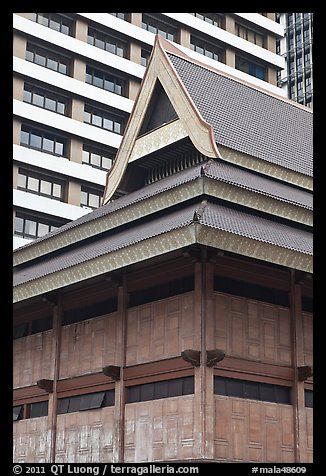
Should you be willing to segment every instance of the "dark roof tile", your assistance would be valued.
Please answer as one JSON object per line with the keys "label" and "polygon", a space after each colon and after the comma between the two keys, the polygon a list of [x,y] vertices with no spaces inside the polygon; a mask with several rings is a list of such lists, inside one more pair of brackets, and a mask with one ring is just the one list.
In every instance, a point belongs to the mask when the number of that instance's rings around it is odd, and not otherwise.
{"label": "dark roof tile", "polygon": [[212,125],[216,143],[307,176],[312,176],[313,169],[312,161],[313,157],[312,128],[313,114],[293,103],[283,100],[236,80],[170,53],[167,54],[180,77],[194,103],[205,121]]}

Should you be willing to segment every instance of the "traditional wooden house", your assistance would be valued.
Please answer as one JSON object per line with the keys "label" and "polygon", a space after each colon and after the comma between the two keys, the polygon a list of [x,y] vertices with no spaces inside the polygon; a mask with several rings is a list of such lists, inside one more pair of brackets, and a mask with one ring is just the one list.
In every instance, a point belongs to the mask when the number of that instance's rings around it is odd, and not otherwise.
{"label": "traditional wooden house", "polygon": [[102,207],[14,251],[14,461],[19,462],[181,462],[188,461],[239,462],[312,462],[312,112],[308,108],[243,82],[189,58],[167,41],[158,37],[113,167],[109,173]]}

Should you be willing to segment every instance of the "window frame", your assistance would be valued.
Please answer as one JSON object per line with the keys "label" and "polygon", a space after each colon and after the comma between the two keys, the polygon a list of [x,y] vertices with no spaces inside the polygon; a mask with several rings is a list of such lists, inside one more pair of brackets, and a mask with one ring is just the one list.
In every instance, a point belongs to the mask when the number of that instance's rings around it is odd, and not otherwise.
{"label": "window frame", "polygon": [[[66,56],[56,52],[52,50],[48,50],[32,43],[28,42],[27,41],[25,57],[25,60],[59,73],[70,77],[70,58]],[[50,60],[57,63],[57,68],[52,68],[48,66]],[[36,55],[44,59],[44,64],[42,64],[38,61],[36,61]]]}
{"label": "window frame", "polygon": [[[18,181],[20,176],[25,177],[26,181],[26,186],[24,186],[17,184],[17,190],[20,190],[40,196],[46,197],[55,200],[60,201],[64,201],[64,189],[65,181],[46,175],[44,175],[35,171],[31,171],[27,169],[20,168],[18,170]],[[38,191],[28,188],[28,178],[32,178],[38,181]],[[42,192],[42,182],[50,183],[51,187],[51,193]],[[60,196],[56,196],[53,191],[55,185],[60,186],[61,191]]]}

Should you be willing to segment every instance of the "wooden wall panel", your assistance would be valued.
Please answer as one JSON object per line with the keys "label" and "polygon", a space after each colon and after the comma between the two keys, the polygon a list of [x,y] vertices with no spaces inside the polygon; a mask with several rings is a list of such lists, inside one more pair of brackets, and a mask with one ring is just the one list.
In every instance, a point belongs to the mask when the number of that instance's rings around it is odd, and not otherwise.
{"label": "wooden wall panel", "polygon": [[215,404],[214,458],[221,461],[258,462],[279,462],[289,463],[294,462],[293,415],[292,406],[221,396],[214,396]]}
{"label": "wooden wall panel", "polygon": [[118,313],[113,313],[108,315],[94,318],[65,326],[62,327],[60,362],[60,378],[65,378],[86,373],[101,371],[105,365],[119,365],[117,349],[117,344],[119,340],[117,334],[117,325]]}
{"label": "wooden wall panel", "polygon": [[303,462],[312,463],[313,461],[313,409],[311,408],[305,408],[305,425],[303,429],[302,430],[305,436],[304,440],[305,442],[305,456],[304,454],[305,461]]}
{"label": "wooden wall panel", "polygon": [[195,450],[194,411],[193,396],[182,396],[152,401],[135,403],[126,405],[125,448],[125,463],[135,462],[184,460],[196,457]]}
{"label": "wooden wall panel", "polygon": [[53,378],[54,353],[53,340],[53,331],[49,330],[44,332],[24,337],[13,341],[13,386],[14,388],[32,385],[36,384],[37,380],[44,378],[49,379]]}
{"label": "wooden wall panel", "polygon": [[136,307],[128,310],[127,337],[127,348],[126,365],[131,365],[179,356],[181,351],[188,348],[192,348],[194,337],[194,329],[193,292],[181,295]]}
{"label": "wooden wall panel", "polygon": [[303,342],[304,364],[306,365],[313,365],[313,315],[309,313],[302,313],[303,331]]}
{"label": "wooden wall panel", "polygon": [[107,407],[105,408],[92,410],[61,415],[58,415],[57,424],[56,459],[56,463],[92,463],[113,462],[113,443],[114,421],[114,411],[113,407]]}
{"label": "wooden wall panel", "polygon": [[29,420],[23,420],[13,423],[13,462],[18,463],[45,463],[50,461],[50,456],[51,436],[50,431],[48,428],[48,417],[41,417]]}
{"label": "wooden wall panel", "polygon": [[288,309],[274,305],[251,300],[245,298],[214,292],[215,318],[215,344],[217,348],[225,349],[227,355],[237,357],[272,363],[291,365],[291,340],[290,313]]}

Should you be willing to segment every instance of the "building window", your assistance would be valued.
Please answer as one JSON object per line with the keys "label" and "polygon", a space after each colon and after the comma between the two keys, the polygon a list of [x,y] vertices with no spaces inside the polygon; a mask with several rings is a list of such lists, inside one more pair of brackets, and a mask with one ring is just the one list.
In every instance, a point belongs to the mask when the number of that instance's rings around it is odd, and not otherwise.
{"label": "building window", "polygon": [[121,20],[128,21],[129,21],[129,13],[109,13],[109,14],[121,19]]}
{"label": "building window", "polygon": [[25,418],[34,418],[46,416],[48,415],[48,401],[40,401],[42,402],[30,403],[26,405],[22,405],[14,406],[13,409],[13,421],[16,421],[24,419],[24,406],[26,406],[27,410]]}
{"label": "building window", "polygon": [[218,27],[223,28],[223,15],[221,15],[217,13],[199,13],[195,12],[197,13],[191,13],[191,14],[200,19],[206,22]]}
{"label": "building window", "polygon": [[264,35],[235,22],[235,27],[236,35],[244,39],[261,47],[264,47]]}
{"label": "building window", "polygon": [[66,157],[67,143],[66,139],[28,126],[22,125],[21,130],[20,141],[20,145],[45,152],[54,155]]}
{"label": "building window", "polygon": [[248,74],[262,80],[265,80],[266,73],[266,69],[262,66],[255,63],[249,61],[243,58],[236,55],[235,60],[235,68]]}
{"label": "building window", "polygon": [[114,54],[118,56],[126,58],[127,54],[127,43],[123,42],[116,38],[105,34],[92,28],[88,28],[88,43],[94,46]]}
{"label": "building window", "polygon": [[129,295],[128,307],[132,307],[141,305],[149,302],[153,302],[162,299],[193,291],[194,289],[194,276],[189,276],[157,285],[152,287],[130,292]]}
{"label": "building window", "polygon": [[251,381],[222,377],[218,376],[214,376],[214,394],[240,398],[250,399],[289,405],[291,404],[291,389],[290,387]]}
{"label": "building window", "polygon": [[81,195],[80,206],[84,208],[88,208],[95,209],[100,207],[103,194],[103,190],[98,190],[84,186],[81,186]]}
{"label": "building window", "polygon": [[18,173],[18,180],[17,189],[27,191],[39,195],[48,197],[53,199],[63,201],[63,194],[64,186],[63,182],[52,177],[42,175],[35,172],[32,172],[25,169],[19,168]]}
{"label": "building window", "polygon": [[72,35],[72,31],[73,21],[70,19],[60,14],[56,13],[30,13],[30,20],[38,23],[67,35]]}
{"label": "building window", "polygon": [[157,34],[171,41],[176,41],[176,36],[177,30],[166,23],[159,20],[154,17],[146,15],[147,14],[142,14],[142,18],[141,27],[146,30],[152,33]]}
{"label": "building window", "polygon": [[13,409],[13,421],[17,421],[22,419],[23,417],[23,405],[18,405],[20,406],[14,406]]}
{"label": "building window", "polygon": [[115,402],[115,390],[108,390],[106,391],[93,393],[62,398],[58,398],[58,414],[61,414],[75,412],[102,408],[110,406],[114,406]]}
{"label": "building window", "polygon": [[106,152],[102,152],[101,150],[84,145],[82,153],[82,163],[103,170],[110,170],[114,159],[115,153],[114,151]]}
{"label": "building window", "polygon": [[103,301],[94,303],[89,305],[71,309],[63,312],[62,325],[68,325],[74,323],[79,322],[100,316],[110,314],[117,311],[117,298],[113,298]]}
{"label": "building window", "polygon": [[35,334],[44,332],[52,329],[53,325],[53,319],[51,314],[47,316],[39,319],[36,319],[19,324],[15,325],[13,328],[13,340]]}
{"label": "building window", "polygon": [[57,229],[61,226],[66,223],[66,220],[62,222],[55,220],[51,218],[30,216],[30,215],[18,212],[16,212],[15,223],[15,229],[14,234],[25,238],[36,238],[44,235]]}
{"label": "building window", "polygon": [[61,55],[28,43],[27,46],[25,58],[26,60],[57,72],[65,75],[69,75],[69,59]]}
{"label": "building window", "polygon": [[192,35],[191,34],[190,41],[190,45],[191,49],[198,53],[199,53],[217,61],[222,61],[223,49],[197,38]]}
{"label": "building window", "polygon": [[214,290],[220,292],[256,300],[263,302],[267,302],[278,306],[289,307],[289,299],[288,292],[279,290],[256,284],[244,282],[236,279],[219,276],[214,276]]}
{"label": "building window", "polygon": [[38,417],[47,416],[48,414],[48,401],[41,401],[43,402],[32,403],[28,404],[27,409],[27,413],[29,418],[34,418]]}
{"label": "building window", "polygon": [[120,117],[116,115],[85,105],[84,110],[84,122],[95,126],[112,132],[118,134],[122,135],[123,131],[123,126],[124,120]]}
{"label": "building window", "polygon": [[305,407],[312,408],[313,408],[313,392],[314,391],[305,389],[304,392],[305,403]]}
{"label": "building window", "polygon": [[25,83],[24,87],[23,100],[25,102],[54,112],[63,115],[67,115],[67,111],[68,99],[48,91]]}
{"label": "building window", "polygon": [[95,69],[91,67],[87,66],[86,69],[86,83],[90,84],[116,94],[123,96],[125,96],[125,82],[122,78],[111,75]]}
{"label": "building window", "polygon": [[145,67],[147,66],[151,52],[152,51],[147,50],[142,48],[141,51],[141,65]]}
{"label": "building window", "polygon": [[154,382],[127,387],[126,403],[134,403],[172,397],[193,394],[194,392],[194,377],[192,376]]}

